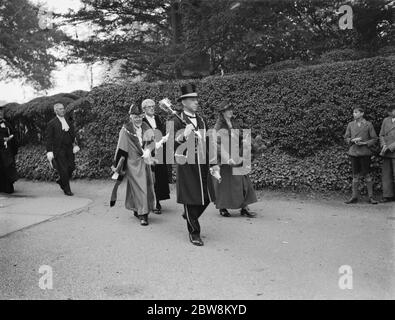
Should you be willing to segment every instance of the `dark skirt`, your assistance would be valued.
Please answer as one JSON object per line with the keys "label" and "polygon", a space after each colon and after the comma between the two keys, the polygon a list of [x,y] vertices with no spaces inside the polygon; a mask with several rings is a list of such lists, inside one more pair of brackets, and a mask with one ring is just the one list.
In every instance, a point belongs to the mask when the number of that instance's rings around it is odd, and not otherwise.
{"label": "dark skirt", "polygon": [[214,179],[215,200],[215,204],[217,209],[240,209],[245,207],[250,204],[257,202],[255,191],[249,178],[247,175],[241,176],[232,174],[232,167],[227,165],[221,165],[221,175],[222,179],[221,183]]}

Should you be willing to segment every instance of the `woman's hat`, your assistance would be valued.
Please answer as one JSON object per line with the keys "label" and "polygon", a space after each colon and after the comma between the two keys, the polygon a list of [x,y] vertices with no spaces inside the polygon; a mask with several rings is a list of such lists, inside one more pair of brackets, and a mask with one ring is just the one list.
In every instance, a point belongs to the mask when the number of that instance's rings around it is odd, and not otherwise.
{"label": "woman's hat", "polygon": [[181,86],[181,96],[176,100],[179,101],[180,101],[187,98],[193,98],[198,97],[198,95],[196,91],[196,85],[191,83],[192,84],[189,84]]}
{"label": "woman's hat", "polygon": [[129,115],[140,115],[144,113],[140,104],[132,104],[129,110]]}
{"label": "woman's hat", "polygon": [[229,100],[225,100],[223,101],[219,104],[218,109],[219,112],[223,112],[234,107],[232,105]]}

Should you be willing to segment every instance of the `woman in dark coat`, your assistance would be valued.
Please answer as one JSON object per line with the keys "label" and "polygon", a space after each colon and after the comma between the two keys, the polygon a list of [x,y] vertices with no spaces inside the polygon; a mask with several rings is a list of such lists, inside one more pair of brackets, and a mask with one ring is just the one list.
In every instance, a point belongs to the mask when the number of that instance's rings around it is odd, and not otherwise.
{"label": "woman in dark coat", "polygon": [[9,123],[5,121],[4,114],[4,109],[0,107],[0,192],[4,192],[10,194],[14,192],[13,183],[17,181],[17,175],[15,161],[15,157],[17,150],[16,140],[13,134],[11,127]]}
{"label": "woman in dark coat", "polygon": [[221,181],[215,180],[214,184],[215,196],[215,204],[221,215],[225,217],[231,217],[227,209],[241,209],[241,215],[252,217],[256,215],[248,210],[248,205],[257,202],[257,198],[251,182],[247,175],[234,175],[232,170],[236,167],[237,159],[231,159],[232,152],[231,145],[240,146],[239,156],[242,156],[242,143],[238,142],[231,144],[232,139],[239,139],[239,137],[231,132],[231,129],[235,129],[232,121],[233,111],[231,104],[226,101],[220,104],[218,119],[214,128],[217,133],[217,140],[218,162],[220,169]]}

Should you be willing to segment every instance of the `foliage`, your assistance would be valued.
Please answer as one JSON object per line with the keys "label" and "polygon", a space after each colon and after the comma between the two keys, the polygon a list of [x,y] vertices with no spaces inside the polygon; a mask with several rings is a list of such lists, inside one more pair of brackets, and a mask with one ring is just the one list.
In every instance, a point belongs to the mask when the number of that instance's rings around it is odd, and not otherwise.
{"label": "foliage", "polygon": [[[386,116],[385,105],[395,100],[395,57],[391,56],[297,68],[275,72],[237,74],[223,77],[209,77],[197,82],[200,97],[201,113],[207,118],[210,128],[214,125],[217,116],[216,107],[223,99],[228,98],[234,104],[236,118],[244,128],[251,128],[254,135],[259,134],[271,141],[271,145],[261,158],[257,159],[251,176],[256,187],[287,188],[298,190],[344,190],[350,187],[350,169],[343,137],[347,123],[351,121],[353,107],[362,105],[366,110],[366,118],[372,122],[378,132],[382,119]],[[124,122],[128,119],[127,112],[131,103],[141,103],[142,99],[151,98],[157,101],[167,96],[174,102],[179,94],[179,86],[186,81],[175,82],[139,83],[119,85],[107,85],[95,88],[86,96],[69,105],[69,110],[73,111],[77,128],[82,132],[82,153],[77,156],[78,164],[77,177],[94,178],[107,178],[115,149],[119,130]],[[45,160],[43,147],[28,147],[21,150],[19,167],[23,175],[30,178],[50,178],[41,166],[49,166],[44,162],[39,162],[38,158]],[[374,159],[374,174],[377,184],[379,181],[379,158]]]}
{"label": "foliage", "polygon": [[38,16],[39,8],[27,0],[0,0],[0,79],[23,78],[37,89],[46,89],[51,87],[51,71],[55,69],[56,58],[47,50],[55,45],[60,43],[63,38],[63,33],[58,30],[41,30],[39,26],[39,20]]}
{"label": "foliage", "polygon": [[336,49],[349,49],[368,52],[372,55],[383,46],[393,45],[395,40],[392,10],[395,6],[392,0],[356,0],[351,3],[354,13],[354,30],[339,30],[339,15],[338,10],[344,2],[336,0],[239,1],[237,6],[237,1],[221,0],[212,1],[200,0],[182,0],[178,1],[162,0],[128,0],[100,1],[82,0],[85,5],[80,11],[66,15],[68,21],[75,24],[88,23],[92,26],[92,37],[88,39],[70,39],[70,43],[74,48],[73,57],[89,62],[104,59],[110,61],[123,60],[123,73],[128,76],[142,74],[146,76],[146,80],[157,80],[180,79],[182,74],[194,75],[188,69],[190,65],[194,65],[211,75],[264,69],[268,65],[281,61],[298,59],[310,61],[318,57],[324,52]]}
{"label": "foliage", "polygon": [[47,124],[54,116],[53,107],[55,103],[63,103],[65,107],[84,96],[88,93],[84,91],[77,91],[72,93],[58,94],[51,96],[45,96],[34,99],[24,104],[7,104],[5,110],[5,116],[10,119],[17,133],[18,140],[21,145],[28,143],[38,143],[42,142]]}

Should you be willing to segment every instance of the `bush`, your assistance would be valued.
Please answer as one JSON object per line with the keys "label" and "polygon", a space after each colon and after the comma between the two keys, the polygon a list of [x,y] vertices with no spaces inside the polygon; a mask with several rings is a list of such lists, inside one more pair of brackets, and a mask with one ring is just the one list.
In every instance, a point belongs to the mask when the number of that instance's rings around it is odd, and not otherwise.
{"label": "bush", "polygon": [[[275,72],[237,74],[221,77],[208,77],[197,83],[200,97],[201,113],[207,118],[209,126],[213,126],[217,117],[216,106],[225,98],[230,99],[235,106],[235,115],[245,128],[251,128],[254,134],[260,134],[271,141],[271,147],[254,169],[253,180],[257,188],[268,187],[278,188],[288,187],[297,190],[311,189],[316,190],[343,190],[350,187],[350,168],[346,154],[347,147],[343,144],[343,137],[347,123],[352,120],[352,109],[357,106],[365,106],[367,119],[372,121],[378,132],[382,120],[386,115],[385,104],[395,101],[395,57],[378,57],[369,59],[318,65]],[[70,104],[69,109],[73,111],[77,128],[81,130],[83,152],[78,157],[77,177],[107,178],[115,149],[119,130],[124,122],[128,119],[127,112],[131,103],[140,103],[142,99],[151,98],[157,101],[168,96],[173,102],[178,97],[181,82],[138,83],[117,85],[106,85],[95,88],[84,98]],[[38,178],[39,168],[31,175],[28,169],[21,168],[29,178]],[[22,152],[35,153],[32,149],[26,148]],[[29,162],[33,168],[36,162],[34,157]],[[374,179],[378,179],[378,169],[376,168]],[[27,157],[22,156],[21,161],[27,161]],[[376,159],[375,166],[379,166]]]}
{"label": "bush", "polygon": [[5,116],[10,119],[16,131],[19,143],[22,145],[29,143],[33,143],[37,144],[42,142],[47,124],[54,116],[53,107],[55,103],[63,103],[65,107],[66,107],[73,102],[88,94],[88,92],[82,91],[78,91],[71,93],[64,93],[51,96],[40,97],[32,100],[24,104],[10,104],[5,107]]}
{"label": "bush", "polygon": [[367,52],[363,51],[359,51],[352,49],[335,49],[322,53],[319,60],[322,63],[330,63],[343,61],[356,60],[366,58],[370,55]]}

